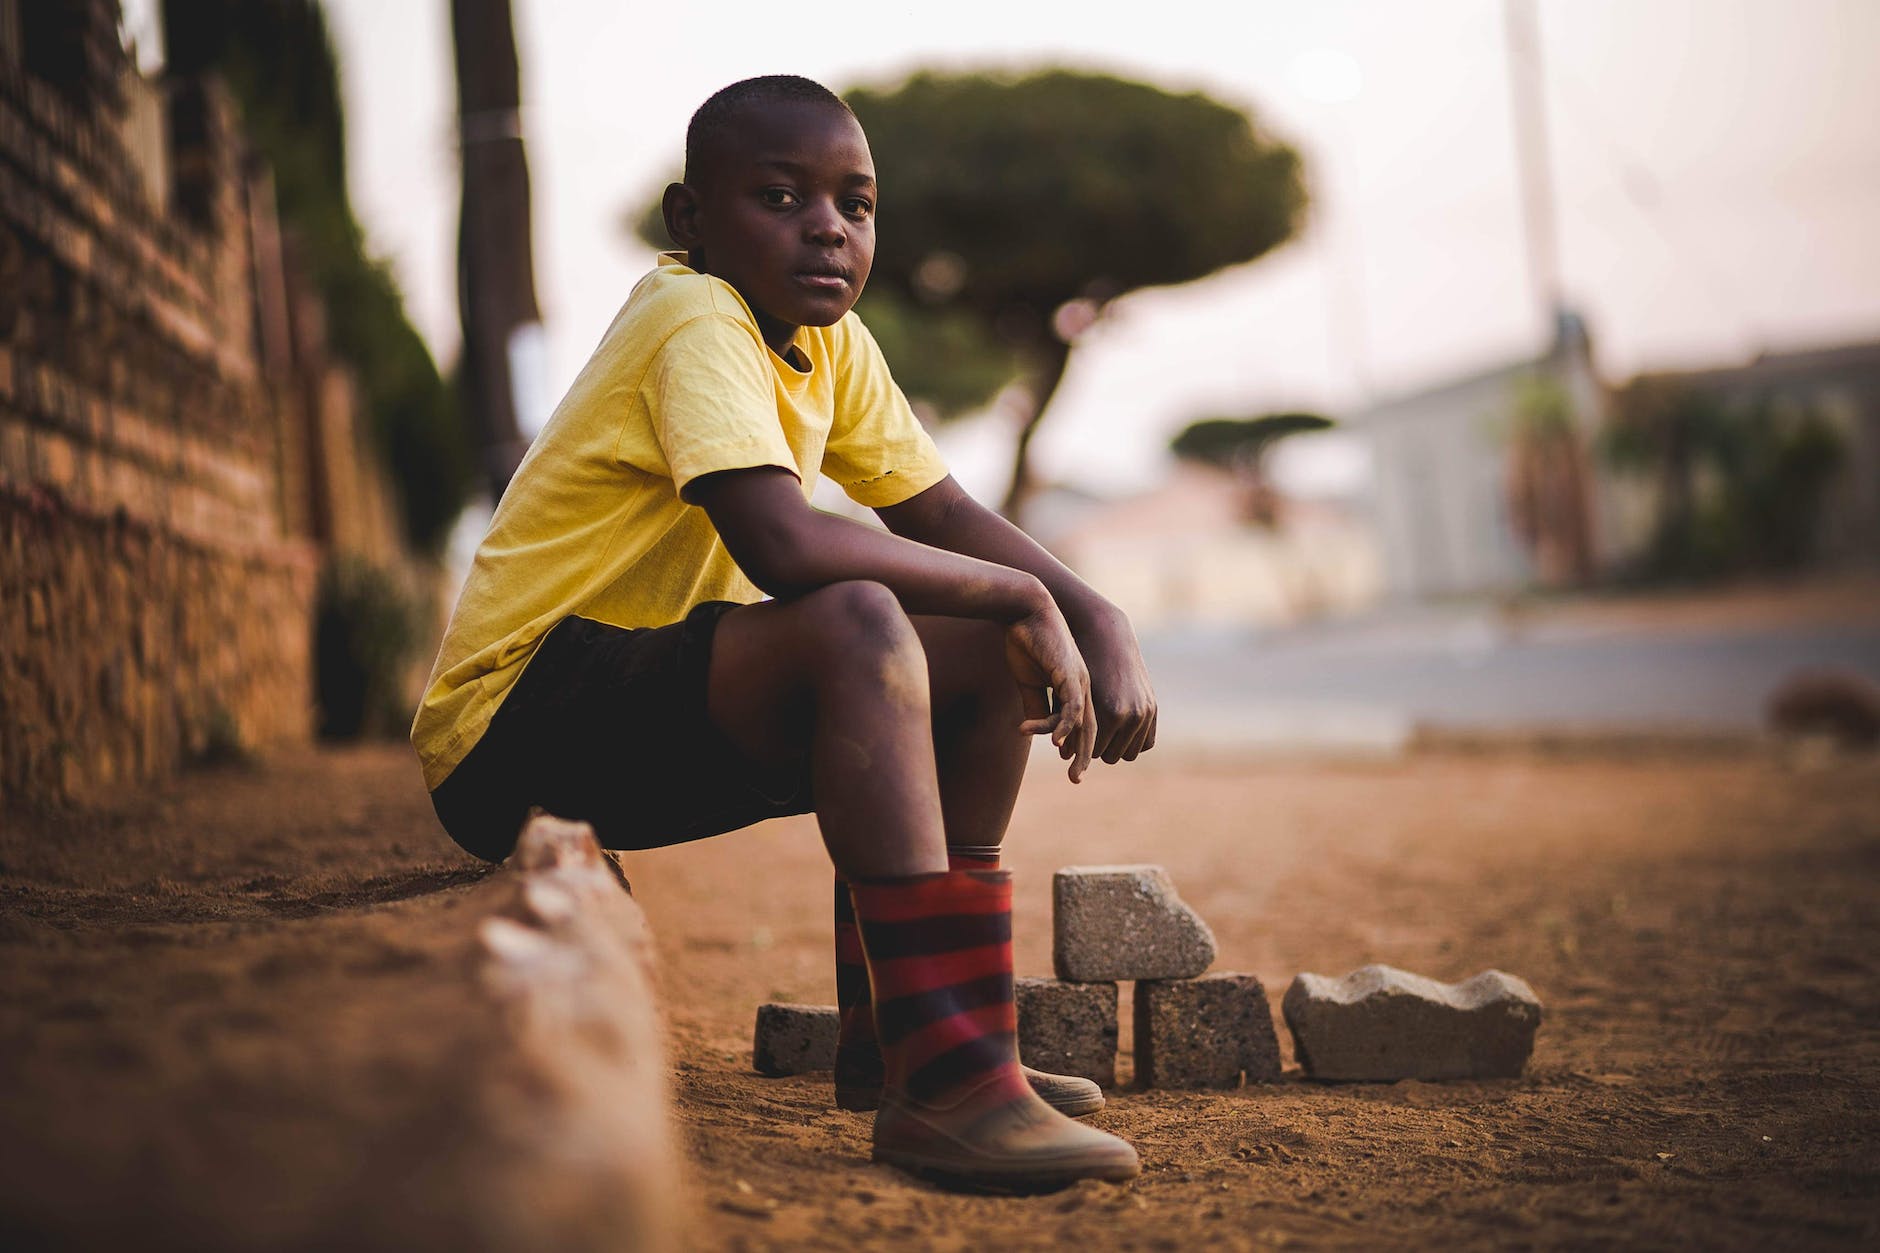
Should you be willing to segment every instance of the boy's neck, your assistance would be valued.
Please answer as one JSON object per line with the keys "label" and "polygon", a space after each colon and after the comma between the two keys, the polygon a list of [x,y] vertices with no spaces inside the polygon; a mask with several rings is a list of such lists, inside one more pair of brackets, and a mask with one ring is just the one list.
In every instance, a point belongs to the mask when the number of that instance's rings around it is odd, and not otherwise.
{"label": "boy's neck", "polygon": [[[751,310],[763,340],[772,351],[796,368],[804,368],[795,358],[791,351],[799,327],[778,321],[755,307],[742,291],[738,293]],[[694,249],[685,253],[687,266],[701,274],[711,274],[707,261]]]}

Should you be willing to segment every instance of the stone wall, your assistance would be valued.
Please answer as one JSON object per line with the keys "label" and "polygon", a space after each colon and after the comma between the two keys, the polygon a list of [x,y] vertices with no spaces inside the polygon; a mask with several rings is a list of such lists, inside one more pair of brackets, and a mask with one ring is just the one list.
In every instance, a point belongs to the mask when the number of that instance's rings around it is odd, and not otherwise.
{"label": "stone wall", "polygon": [[215,82],[149,82],[136,73],[117,42],[115,0],[75,0],[58,6],[0,0],[0,805],[76,800],[103,785],[152,779],[219,747],[260,748],[307,739],[312,723],[310,624],[317,564],[336,541],[384,560],[398,547],[388,485],[362,437],[348,380],[296,326],[318,316],[287,264],[266,175],[248,155],[231,102]]}

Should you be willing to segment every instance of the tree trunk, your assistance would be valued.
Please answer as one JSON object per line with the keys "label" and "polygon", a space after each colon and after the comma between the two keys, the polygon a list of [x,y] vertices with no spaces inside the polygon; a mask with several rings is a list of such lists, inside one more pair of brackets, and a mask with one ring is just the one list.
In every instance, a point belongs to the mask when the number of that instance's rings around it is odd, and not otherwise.
{"label": "tree trunk", "polygon": [[1030,353],[1031,360],[1027,382],[1035,401],[1020,430],[1014,452],[1012,475],[1008,489],[1001,506],[1001,512],[1016,525],[1023,526],[1024,513],[1037,488],[1029,460],[1031,441],[1065,372],[1071,347],[1047,331]]}
{"label": "tree trunk", "polygon": [[463,342],[461,364],[463,395],[480,444],[483,476],[492,501],[499,499],[527,446],[519,427],[510,352],[518,330],[541,322],[533,280],[529,175],[519,119],[518,65],[509,0],[451,0],[457,81],[462,180],[458,275]]}

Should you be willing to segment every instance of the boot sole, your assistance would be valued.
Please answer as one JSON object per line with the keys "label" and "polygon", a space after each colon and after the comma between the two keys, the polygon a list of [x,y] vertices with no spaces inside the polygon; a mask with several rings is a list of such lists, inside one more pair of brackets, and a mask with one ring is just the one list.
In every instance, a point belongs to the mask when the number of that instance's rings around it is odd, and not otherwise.
{"label": "boot sole", "polygon": [[[835,1101],[838,1108],[855,1112],[872,1112],[880,1108],[881,1090],[880,1086],[864,1087],[850,1087],[838,1086],[835,1090]],[[1040,1093],[1040,1098],[1059,1112],[1070,1117],[1083,1117],[1101,1110],[1106,1105],[1106,1098],[1099,1092],[1096,1096],[1057,1102]]]}
{"label": "boot sole", "polygon": [[1079,1100],[1072,1099],[1061,1102],[1054,1101],[1040,1093],[1041,1098],[1059,1112],[1070,1117],[1082,1117],[1096,1112],[1105,1107],[1106,1099],[1099,1091],[1096,1095]]}
{"label": "boot sole", "polygon": [[978,1165],[916,1153],[876,1148],[872,1154],[873,1160],[891,1165],[917,1176],[953,1188],[998,1195],[1020,1195],[1060,1190],[1086,1179],[1120,1183],[1140,1176],[1140,1165],[1134,1162],[1100,1165],[1070,1161],[1038,1163],[1022,1167]]}

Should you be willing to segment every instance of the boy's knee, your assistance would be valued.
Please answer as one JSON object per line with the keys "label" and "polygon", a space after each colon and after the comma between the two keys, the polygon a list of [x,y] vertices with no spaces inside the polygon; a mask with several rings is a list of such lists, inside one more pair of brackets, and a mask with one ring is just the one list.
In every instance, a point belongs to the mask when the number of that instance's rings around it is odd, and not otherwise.
{"label": "boy's knee", "polygon": [[821,602],[813,607],[811,627],[816,636],[817,666],[825,681],[840,689],[867,691],[871,700],[910,710],[925,708],[929,702],[926,658],[919,636],[894,595],[883,585],[866,580],[831,585],[813,595]]}
{"label": "boy's knee", "polygon": [[893,592],[879,582],[856,580],[832,584],[804,597],[803,606],[810,614],[818,639],[842,656],[854,656],[857,651],[869,653],[919,652],[919,639]]}

